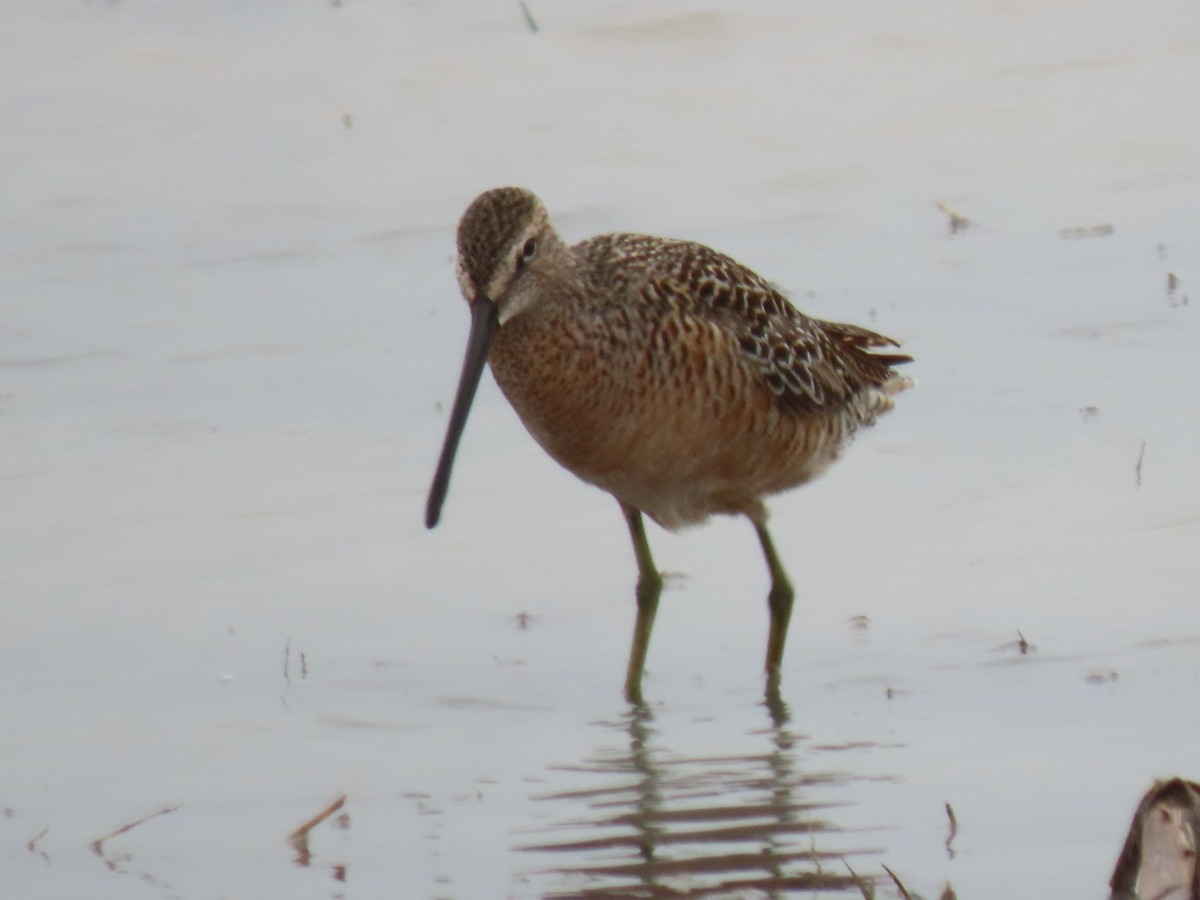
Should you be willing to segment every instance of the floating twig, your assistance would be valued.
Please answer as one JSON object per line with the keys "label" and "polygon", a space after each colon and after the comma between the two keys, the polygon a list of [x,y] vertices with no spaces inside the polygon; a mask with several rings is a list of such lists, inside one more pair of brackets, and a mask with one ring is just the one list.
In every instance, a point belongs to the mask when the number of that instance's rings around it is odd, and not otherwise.
{"label": "floating twig", "polygon": [[951,236],[964,230],[972,224],[971,220],[950,208],[944,203],[938,202],[935,207],[948,217],[948,226]]}
{"label": "floating twig", "polygon": [[1173,272],[1168,272],[1167,277],[1167,297],[1169,306],[1175,308],[1189,306],[1189,300],[1188,296],[1180,291],[1181,281],[1177,275]]}
{"label": "floating twig", "polygon": [[1134,469],[1136,485],[1140,488],[1142,484],[1142,471],[1144,458],[1146,447],[1146,443],[1144,440],[1141,444],[1136,464]]}
{"label": "floating twig", "polygon": [[519,0],[519,6],[522,12],[527,25],[531,32],[535,34],[539,32],[539,28],[527,4],[524,0]]}
{"label": "floating twig", "polygon": [[28,841],[26,846],[28,851],[32,853],[36,853],[48,861],[49,857],[45,851],[38,849],[37,845],[40,841],[48,832],[50,826],[46,826],[35,836]]}
{"label": "floating twig", "polygon": [[953,859],[955,855],[955,851],[952,845],[957,833],[958,828],[957,821],[954,811],[950,803],[946,801],[945,808],[949,822],[949,830],[948,835],[945,841],[945,845],[949,858]]}
{"label": "floating twig", "polygon": [[289,840],[293,840],[304,837],[314,828],[334,813],[341,809],[344,805],[346,800],[346,794],[341,795],[315,816],[310,819],[289,835]]}
{"label": "floating twig", "polygon": [[[285,640],[283,675],[286,684],[290,687],[291,683],[290,674],[291,643],[290,637]],[[300,651],[298,656],[300,671],[299,675],[301,680],[306,679],[308,674],[308,662],[307,657],[304,651]]]}
{"label": "floating twig", "polygon": [[155,818],[171,813],[180,809],[181,805],[166,807],[120,827],[115,830],[92,842],[91,849],[98,856],[104,856],[104,844],[108,841],[137,827]]}
{"label": "floating twig", "polygon": [[1037,646],[1027,639],[1021,630],[1017,628],[1017,640],[1004,643],[996,649],[1000,651],[1005,651],[1015,647],[1021,655],[1028,655],[1037,651]]}
{"label": "floating twig", "polygon": [[346,795],[343,794],[314,816],[308,820],[288,836],[288,841],[297,852],[296,864],[300,866],[308,866],[312,856],[308,846],[308,836],[312,829],[341,809],[346,802]]}

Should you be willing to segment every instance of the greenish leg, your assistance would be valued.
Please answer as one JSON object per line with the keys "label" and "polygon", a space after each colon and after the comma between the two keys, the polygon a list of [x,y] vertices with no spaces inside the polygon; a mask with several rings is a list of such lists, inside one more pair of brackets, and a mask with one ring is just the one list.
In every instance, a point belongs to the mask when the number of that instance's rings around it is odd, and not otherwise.
{"label": "greenish leg", "polygon": [[641,683],[647,651],[663,583],[661,574],[656,567],[647,540],[642,515],[639,510],[622,502],[621,507],[628,525],[633,544],[639,572],[636,591],[638,608],[625,685],[625,697],[631,703],[639,705],[643,703]]}
{"label": "greenish leg", "polygon": [[794,590],[780,562],[773,543],[764,523],[754,522],[755,527],[771,576],[771,588],[768,598],[770,614],[770,628],[765,665],[768,682],[768,692],[778,690],[783,652],[794,599]]}

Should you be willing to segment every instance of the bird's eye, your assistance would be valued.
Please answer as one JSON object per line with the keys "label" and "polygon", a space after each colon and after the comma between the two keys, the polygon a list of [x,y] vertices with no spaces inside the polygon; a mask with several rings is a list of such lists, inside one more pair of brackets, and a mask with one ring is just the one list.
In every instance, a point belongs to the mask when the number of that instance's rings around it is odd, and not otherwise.
{"label": "bird's eye", "polygon": [[532,237],[525,242],[523,246],[520,259],[522,263],[527,262],[532,259],[536,252],[537,246],[536,242]]}

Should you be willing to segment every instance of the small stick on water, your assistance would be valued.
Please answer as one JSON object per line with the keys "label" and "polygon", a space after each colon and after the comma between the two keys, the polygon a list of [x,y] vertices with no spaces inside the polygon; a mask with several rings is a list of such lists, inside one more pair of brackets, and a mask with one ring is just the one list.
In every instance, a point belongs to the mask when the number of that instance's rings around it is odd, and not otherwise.
{"label": "small stick on water", "polygon": [[346,800],[347,795],[343,794],[316,815],[310,819],[289,835],[288,840],[293,843],[305,840],[310,831],[326,819],[342,808]]}
{"label": "small stick on water", "polygon": [[307,821],[288,836],[288,842],[296,852],[295,865],[302,867],[307,867],[311,864],[312,855],[308,843],[308,838],[310,831],[341,808],[345,802],[347,796],[343,794],[315,816]]}
{"label": "small stick on water", "polygon": [[953,235],[964,230],[972,224],[971,220],[953,210],[943,203],[938,202],[935,207],[941,212],[948,217],[948,225],[950,234]]}
{"label": "small stick on water", "polygon": [[527,25],[532,33],[539,33],[539,28],[528,6],[523,0],[519,0],[519,5],[525,19]]}
{"label": "small stick on water", "polygon": [[890,877],[900,892],[904,900],[913,900],[912,896],[894,872],[884,864],[883,868]]}
{"label": "small stick on water", "polygon": [[1143,463],[1146,447],[1146,443],[1144,440],[1141,444],[1139,453],[1135,467],[1135,476],[1136,484],[1139,488],[1142,484],[1142,471]]}
{"label": "small stick on water", "polygon": [[104,856],[103,845],[111,839],[125,833],[138,826],[152,819],[177,811],[182,806],[180,805],[166,807],[120,827],[108,834],[95,840],[90,846],[93,852],[98,856]]}
{"label": "small stick on water", "polygon": [[28,851],[32,853],[37,853],[48,860],[47,854],[43,851],[38,849],[37,845],[40,841],[48,832],[50,826],[45,826],[38,834],[28,841],[26,846]]}
{"label": "small stick on water", "polygon": [[954,858],[955,852],[952,845],[957,833],[958,826],[955,814],[950,803],[946,801],[945,808],[949,822],[949,832],[945,842],[945,846],[950,858]]}

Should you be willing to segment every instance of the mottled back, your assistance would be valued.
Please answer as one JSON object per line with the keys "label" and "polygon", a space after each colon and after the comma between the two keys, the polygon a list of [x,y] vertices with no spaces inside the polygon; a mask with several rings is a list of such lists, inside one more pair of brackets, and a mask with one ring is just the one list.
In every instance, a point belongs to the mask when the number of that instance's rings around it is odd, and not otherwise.
{"label": "mottled back", "polygon": [[912,361],[910,356],[894,353],[874,353],[873,349],[899,346],[894,340],[858,326],[823,321],[803,314],[767,281],[733,259],[701,244],[633,234],[609,234],[590,239],[572,247],[572,252],[586,261],[590,270],[611,283],[597,286],[610,295],[633,295],[665,317],[697,318],[715,325],[736,339],[744,362],[771,393],[781,409],[796,414],[831,412],[847,405],[855,395],[874,388],[890,394],[910,384],[891,367]]}

